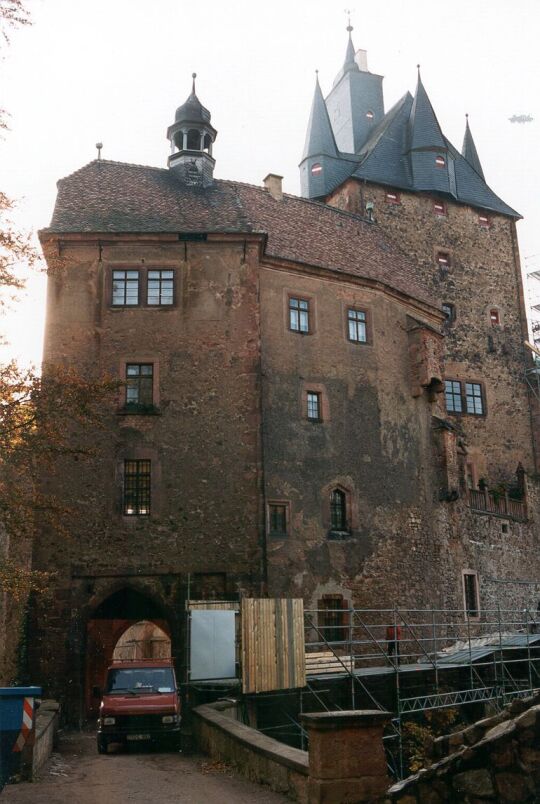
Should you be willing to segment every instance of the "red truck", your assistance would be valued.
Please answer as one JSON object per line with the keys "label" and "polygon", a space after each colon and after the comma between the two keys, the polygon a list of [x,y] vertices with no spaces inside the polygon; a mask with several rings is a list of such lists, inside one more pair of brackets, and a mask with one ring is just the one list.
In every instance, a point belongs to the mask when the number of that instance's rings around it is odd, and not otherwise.
{"label": "red truck", "polygon": [[114,662],[108,669],[105,689],[103,690],[99,713],[97,739],[97,749],[100,754],[107,753],[109,743],[124,743],[148,741],[166,741],[178,748],[179,744],[181,713],[181,705],[175,677],[174,668],[170,659]]}

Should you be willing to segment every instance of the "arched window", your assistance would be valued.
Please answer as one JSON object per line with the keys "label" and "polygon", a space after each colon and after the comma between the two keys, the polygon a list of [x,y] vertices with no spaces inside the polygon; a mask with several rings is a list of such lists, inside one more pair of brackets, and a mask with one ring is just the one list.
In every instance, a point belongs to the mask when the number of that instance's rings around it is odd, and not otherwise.
{"label": "arched window", "polygon": [[343,531],[347,530],[347,512],[346,495],[341,489],[334,489],[331,493],[330,507],[331,519],[331,529],[334,531]]}
{"label": "arched window", "polygon": [[446,163],[446,162],[445,158],[441,155],[437,155],[435,159],[435,163],[437,167],[445,167]]}
{"label": "arched window", "polygon": [[184,131],[180,130],[174,134],[173,139],[174,144],[179,151],[184,149]]}
{"label": "arched window", "polygon": [[187,149],[190,150],[197,150],[197,151],[201,149],[201,134],[199,130],[195,129],[190,129],[187,134]]}

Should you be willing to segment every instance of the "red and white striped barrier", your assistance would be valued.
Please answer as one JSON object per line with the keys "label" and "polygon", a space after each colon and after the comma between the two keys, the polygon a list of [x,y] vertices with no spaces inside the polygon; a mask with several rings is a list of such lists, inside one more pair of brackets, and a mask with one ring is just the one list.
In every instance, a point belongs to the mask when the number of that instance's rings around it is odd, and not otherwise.
{"label": "red and white striped barrier", "polygon": [[13,748],[13,752],[21,752],[25,745],[29,736],[32,732],[33,716],[34,699],[30,697],[25,697],[23,703],[23,713],[21,730]]}

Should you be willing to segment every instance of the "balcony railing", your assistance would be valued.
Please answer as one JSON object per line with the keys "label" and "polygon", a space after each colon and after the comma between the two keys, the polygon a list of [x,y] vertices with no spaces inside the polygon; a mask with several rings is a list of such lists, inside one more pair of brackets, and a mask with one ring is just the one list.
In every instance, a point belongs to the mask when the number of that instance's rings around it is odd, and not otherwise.
{"label": "balcony railing", "polygon": [[468,489],[468,499],[470,508],[476,512],[494,515],[519,521],[527,521],[527,509],[525,500],[518,500],[510,498],[506,492],[501,494],[492,492],[486,489],[482,490]]}

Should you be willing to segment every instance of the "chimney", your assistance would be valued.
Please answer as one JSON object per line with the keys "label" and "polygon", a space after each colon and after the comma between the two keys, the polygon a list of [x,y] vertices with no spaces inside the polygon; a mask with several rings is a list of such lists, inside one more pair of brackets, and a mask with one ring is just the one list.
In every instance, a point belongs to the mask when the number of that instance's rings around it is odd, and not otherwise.
{"label": "chimney", "polygon": [[357,49],[355,56],[355,60],[361,72],[369,72],[368,68],[367,57],[367,51],[363,49]]}
{"label": "chimney", "polygon": [[263,180],[263,184],[270,194],[275,200],[279,201],[283,200],[282,181],[283,177],[276,174],[269,173]]}

